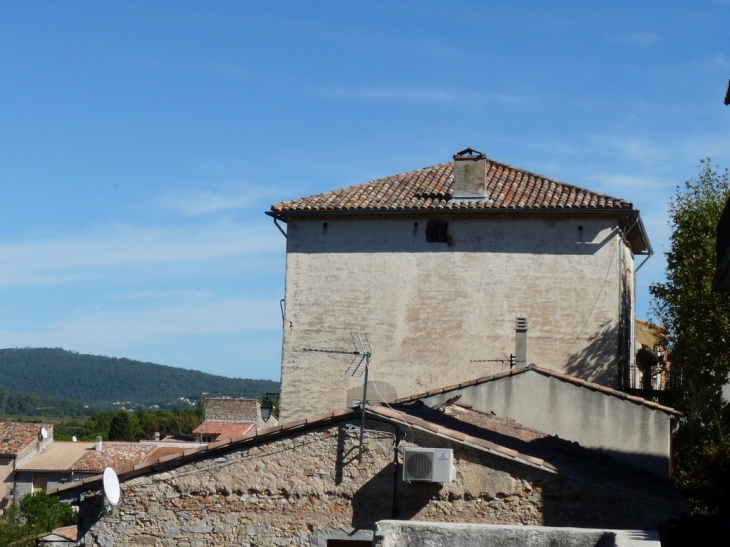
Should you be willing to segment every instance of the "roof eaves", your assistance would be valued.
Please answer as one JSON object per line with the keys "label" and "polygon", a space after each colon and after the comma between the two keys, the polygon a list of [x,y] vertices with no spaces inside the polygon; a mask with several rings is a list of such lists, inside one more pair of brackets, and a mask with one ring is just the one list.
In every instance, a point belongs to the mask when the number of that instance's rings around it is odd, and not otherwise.
{"label": "roof eaves", "polygon": [[530,215],[550,215],[570,213],[576,215],[631,215],[639,213],[635,209],[615,207],[592,208],[570,207],[515,207],[503,208],[489,207],[479,208],[469,207],[447,208],[441,205],[426,208],[420,207],[407,207],[340,208],[276,209],[272,209],[263,213],[286,223],[287,217],[348,216],[370,216],[395,214],[399,215],[421,215],[438,210],[440,215],[506,215],[513,216],[517,214]]}
{"label": "roof eaves", "polygon": [[[641,501],[677,512],[677,508],[672,506],[671,502],[664,503],[664,500],[658,500],[652,497],[650,492],[640,493],[633,490],[633,484],[619,484],[601,480],[594,474],[588,474],[579,470],[575,470],[538,458],[533,457],[489,441],[468,435],[465,436],[454,430],[431,423],[403,412],[398,412],[390,409],[386,410],[382,407],[370,407],[368,413],[381,415],[396,423],[401,422],[452,441],[467,445],[479,450],[485,451],[499,457],[515,461],[528,466],[540,469],[548,473],[562,475],[568,478],[589,484],[610,491],[616,492]],[[394,412],[398,417],[393,416]]]}
{"label": "roof eaves", "polygon": [[[311,417],[305,420],[299,420],[260,430],[254,434],[248,434],[230,439],[226,439],[200,447],[193,448],[163,456],[156,460],[143,462],[137,465],[131,466],[118,473],[120,481],[128,480],[151,472],[163,464],[180,465],[194,461],[209,454],[215,454],[247,445],[273,440],[287,434],[304,429],[313,429],[331,422],[336,422],[354,417],[356,413],[351,409],[342,409]],[[47,491],[49,495],[54,495],[90,485],[102,481],[102,475],[96,475],[83,480],[65,484],[55,489]]]}
{"label": "roof eaves", "polygon": [[676,416],[683,416],[682,412],[669,407],[598,384],[552,370],[534,365],[516,368],[503,372],[454,385],[396,399],[391,403],[398,404],[413,402],[431,396],[450,392],[468,387],[498,380],[507,377],[523,373],[532,370],[543,375],[555,378],[577,386],[596,391],[669,414]]}

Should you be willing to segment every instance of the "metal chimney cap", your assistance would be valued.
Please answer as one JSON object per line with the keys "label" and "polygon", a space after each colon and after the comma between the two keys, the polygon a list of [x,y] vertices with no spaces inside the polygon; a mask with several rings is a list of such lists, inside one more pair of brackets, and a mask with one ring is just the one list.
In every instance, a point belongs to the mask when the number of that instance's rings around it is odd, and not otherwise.
{"label": "metal chimney cap", "polygon": [[528,330],[528,317],[522,314],[519,315],[515,317],[515,329],[518,330]]}
{"label": "metal chimney cap", "polygon": [[486,159],[486,154],[471,148],[467,148],[453,155],[453,159],[461,158],[478,159],[482,159],[482,158]]}

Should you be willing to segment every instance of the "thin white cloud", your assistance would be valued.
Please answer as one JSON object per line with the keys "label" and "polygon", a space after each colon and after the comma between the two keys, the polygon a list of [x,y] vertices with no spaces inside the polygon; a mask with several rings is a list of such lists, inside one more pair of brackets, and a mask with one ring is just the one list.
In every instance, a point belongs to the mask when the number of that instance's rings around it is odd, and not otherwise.
{"label": "thin white cloud", "polygon": [[483,106],[489,103],[516,104],[522,104],[535,101],[531,97],[504,93],[485,93],[434,87],[399,88],[393,87],[337,87],[326,89],[322,88],[313,90],[314,95],[347,100],[360,100],[384,102],[401,102],[430,105],[436,104],[445,106],[456,105]]}
{"label": "thin white cloud", "polygon": [[714,70],[718,69],[722,69],[726,71],[730,69],[730,60],[725,55],[717,54],[705,63],[705,67]]}
{"label": "thin white cloud", "polygon": [[214,296],[213,291],[179,290],[144,289],[140,290],[112,295],[109,298],[113,300],[122,300],[126,301],[135,300],[146,300],[185,299],[189,298],[196,299],[206,299]]}
{"label": "thin white cloud", "polygon": [[280,191],[276,188],[229,182],[217,185],[210,189],[176,189],[165,192],[159,199],[159,205],[187,216],[197,216],[225,211],[247,209],[252,207],[261,206],[263,199],[274,200],[276,195],[280,195]]}
{"label": "thin white cloud", "polygon": [[622,192],[621,196],[628,195],[626,191],[635,194],[639,192],[660,192],[665,193],[668,186],[673,182],[662,177],[620,174],[602,173],[596,173],[587,177],[587,180],[594,182],[593,188],[612,195],[612,191]]}
{"label": "thin white cloud", "polygon": [[638,137],[618,136],[600,136],[594,135],[588,138],[594,143],[595,147],[599,147],[606,151],[619,154],[626,159],[632,160],[645,165],[653,165],[667,162],[673,158],[673,153],[670,147],[661,144],[651,139]]}
{"label": "thin white cloud", "polygon": [[64,319],[37,330],[0,330],[0,347],[63,347],[85,352],[106,354],[117,352],[121,353],[140,344],[166,338],[212,335],[281,328],[281,320],[278,298],[251,299],[241,295],[215,299],[186,299],[169,306],[149,306],[130,309],[115,308],[111,311],[99,310],[87,310],[82,317]]}
{"label": "thin white cloud", "polygon": [[192,266],[210,264],[217,260],[279,254],[284,252],[284,240],[274,228],[263,223],[238,223],[230,221],[221,221],[206,226],[162,229],[138,228],[121,225],[101,229],[80,236],[60,236],[0,245],[0,261],[4,266],[0,271],[0,289],[22,285],[37,285],[68,282],[94,278],[120,276],[125,271],[156,266]]}
{"label": "thin white cloud", "polygon": [[659,42],[660,38],[656,33],[650,32],[637,32],[633,33],[614,36],[611,39],[616,42],[644,47],[650,47]]}

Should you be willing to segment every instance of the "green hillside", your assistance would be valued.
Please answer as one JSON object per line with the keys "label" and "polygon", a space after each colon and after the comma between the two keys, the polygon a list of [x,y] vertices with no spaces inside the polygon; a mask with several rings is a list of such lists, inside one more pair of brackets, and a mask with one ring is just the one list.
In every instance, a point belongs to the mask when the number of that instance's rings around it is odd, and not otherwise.
{"label": "green hillside", "polygon": [[55,396],[45,395],[38,395],[30,393],[23,393],[0,387],[0,415],[37,416],[58,416],[79,418],[87,416],[91,413],[82,404]]}
{"label": "green hillside", "polygon": [[266,392],[277,392],[279,383],[270,380],[234,379],[190,370],[121,358],[114,358],[81,354],[57,348],[18,348],[14,349],[0,349],[0,386],[22,392],[59,397],[86,404],[105,404],[120,402],[150,405],[154,404],[167,405],[175,403],[180,397],[197,398],[208,396],[224,396],[258,398]]}

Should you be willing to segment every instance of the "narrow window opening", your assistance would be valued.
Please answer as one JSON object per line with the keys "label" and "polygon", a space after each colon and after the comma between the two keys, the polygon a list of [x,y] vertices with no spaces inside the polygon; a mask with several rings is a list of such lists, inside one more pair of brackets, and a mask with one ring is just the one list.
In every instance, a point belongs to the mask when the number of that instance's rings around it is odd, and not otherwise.
{"label": "narrow window opening", "polygon": [[448,243],[448,221],[431,220],[427,222],[426,233],[426,238],[427,242],[439,242]]}

